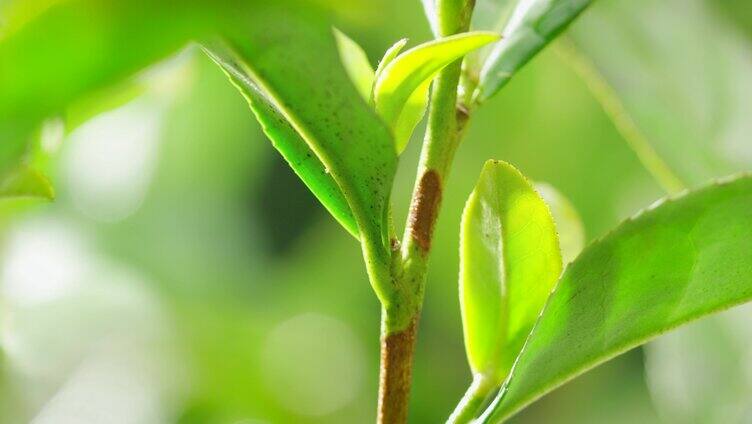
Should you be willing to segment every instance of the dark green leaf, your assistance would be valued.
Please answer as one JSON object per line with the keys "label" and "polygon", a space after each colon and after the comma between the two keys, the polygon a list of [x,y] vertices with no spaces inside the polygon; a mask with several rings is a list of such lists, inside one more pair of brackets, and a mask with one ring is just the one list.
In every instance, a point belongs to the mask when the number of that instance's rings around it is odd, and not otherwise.
{"label": "dark green leaf", "polygon": [[676,199],[660,203],[625,222],[607,236],[586,248],[580,256],[568,266],[529,337],[500,393],[483,416],[481,422],[500,422],[541,396],[585,371],[662,333],[689,321],[752,299],[752,177],[745,176],[710,186]]}

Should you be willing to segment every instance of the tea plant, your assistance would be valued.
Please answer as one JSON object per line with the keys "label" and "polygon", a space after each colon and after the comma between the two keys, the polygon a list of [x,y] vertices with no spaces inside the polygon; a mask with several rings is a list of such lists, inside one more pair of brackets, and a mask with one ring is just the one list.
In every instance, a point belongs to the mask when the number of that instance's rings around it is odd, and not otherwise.
{"label": "tea plant", "polygon": [[[414,351],[434,230],[454,156],[473,112],[505,86],[518,70],[566,28],[592,0],[477,0],[482,12],[474,16],[475,0],[422,0],[435,39],[406,50],[407,40],[398,40],[374,67],[358,44],[331,24],[337,20],[324,4],[301,1],[187,1],[176,4],[161,1],[63,0],[28,2],[11,10],[0,35],[0,163],[3,174],[0,190],[4,196],[53,196],[49,182],[33,167],[41,155],[33,137],[45,117],[65,115],[65,109],[89,93],[115,83],[195,39],[221,68],[246,99],[268,138],[325,208],[360,244],[371,285],[382,306],[379,423],[406,423]],[[752,177],[736,176],[667,199],[634,216],[579,253],[579,237],[566,199],[547,187],[536,186],[508,162],[488,160],[466,205],[461,224],[460,301],[472,384],[448,421],[453,422],[502,422],[538,398],[576,376],[676,326],[752,299]],[[409,214],[401,238],[392,216],[390,196],[398,159],[425,114],[427,123]],[[671,192],[683,187],[644,140],[637,139],[639,157]],[[618,104],[605,102],[625,133],[631,129]],[[564,53],[587,75],[587,65],[563,44]]]}

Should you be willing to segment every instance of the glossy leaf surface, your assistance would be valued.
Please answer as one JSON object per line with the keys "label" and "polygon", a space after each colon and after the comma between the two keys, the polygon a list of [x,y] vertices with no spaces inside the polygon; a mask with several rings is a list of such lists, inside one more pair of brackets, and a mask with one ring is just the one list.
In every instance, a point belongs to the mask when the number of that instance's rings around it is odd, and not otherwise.
{"label": "glossy leaf surface", "polygon": [[586,248],[578,258],[569,265],[547,303],[501,391],[482,418],[481,422],[499,422],[509,417],[531,402],[581,373],[662,333],[691,320],[752,299],[752,177],[743,177],[709,186],[676,199],[659,203],[617,227],[613,232]]}
{"label": "glossy leaf surface", "polygon": [[514,167],[502,161],[487,161],[479,180],[465,207],[461,222],[460,295],[467,353],[473,374],[499,385],[506,376],[561,273],[562,263],[555,226],[547,205],[528,180]]}
{"label": "glossy leaf surface", "polygon": [[[403,151],[407,141],[404,136],[405,128],[413,129],[423,115],[415,112],[416,105],[422,104],[424,96],[421,91],[416,97],[412,97],[417,90],[426,88],[435,75],[443,68],[473,50],[499,39],[498,35],[486,32],[474,32],[455,35],[428,42],[411,49],[399,55],[387,64],[379,76],[374,87],[374,102],[376,110],[390,128],[397,133],[396,128],[400,128],[400,138],[396,140],[396,147],[397,153]],[[407,105],[407,118],[402,117]]]}

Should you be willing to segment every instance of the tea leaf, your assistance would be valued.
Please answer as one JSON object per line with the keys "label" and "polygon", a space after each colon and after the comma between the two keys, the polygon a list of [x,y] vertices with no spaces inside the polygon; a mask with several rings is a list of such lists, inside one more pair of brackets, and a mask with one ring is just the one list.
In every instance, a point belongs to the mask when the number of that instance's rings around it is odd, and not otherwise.
{"label": "tea leaf", "polygon": [[359,45],[345,34],[335,28],[334,33],[337,45],[342,62],[348,75],[365,101],[370,101],[375,73],[370,63],[366,54]]}
{"label": "tea leaf", "polygon": [[[383,72],[384,68],[398,55],[407,43],[408,39],[404,38],[395,43],[388,49],[386,51],[378,65],[375,72],[375,76],[374,81],[378,80]],[[373,102],[373,91],[371,97],[371,102]]]}
{"label": "tea leaf", "polygon": [[[408,127],[410,134],[424,113],[416,113],[424,98],[422,90],[441,69],[473,50],[488,43],[498,40],[498,35],[486,32],[471,32],[447,37],[422,44],[399,55],[384,68],[374,86],[374,101],[376,110],[395,134],[396,150],[399,154],[406,146],[409,134],[405,137]],[[402,116],[409,101],[406,117]],[[398,135],[396,128],[401,128]],[[412,97],[417,90],[419,94]]]}
{"label": "tea leaf", "polygon": [[618,226],[613,232],[588,247],[567,268],[552,294],[499,394],[483,416],[480,422],[498,422],[504,420],[541,396],[580,374],[662,333],[689,321],[752,299],[752,176],[743,177],[709,186],[678,198],[660,203]]}
{"label": "tea leaf", "polygon": [[562,262],[554,221],[545,202],[525,177],[511,165],[498,161],[487,161],[483,169],[480,178],[464,209],[461,226],[460,271],[460,295],[467,353],[474,376],[499,385],[507,375],[523,344],[562,270]]}
{"label": "tea leaf", "polygon": [[209,55],[225,72],[237,88],[245,97],[263,130],[274,146],[282,155],[295,172],[322,204],[343,227],[354,236],[358,238],[358,226],[345,198],[336,182],[305,141],[290,124],[282,114],[250,78],[226,47],[218,43],[214,43],[206,50]]}
{"label": "tea leaf", "polygon": [[508,15],[502,34],[503,39],[494,46],[487,59],[483,64],[479,76],[479,82],[473,97],[478,102],[482,102],[488,99],[509,81],[513,75],[562,31],[590,4],[593,0],[517,0],[510,14],[505,3],[498,3],[499,17],[502,21]]}
{"label": "tea leaf", "polygon": [[[258,87],[277,111],[304,142],[329,173],[343,195],[356,222],[370,273],[388,268],[390,252],[387,241],[389,197],[397,159],[389,132],[366,102],[362,100],[342,66],[334,37],[326,19],[310,14],[269,6],[262,11],[253,14],[243,26],[229,29],[226,34],[228,45],[237,55],[245,77]],[[381,286],[377,281],[376,292],[382,300],[389,298],[392,286],[386,282]],[[319,192],[332,192],[329,179],[323,179],[324,184]],[[300,146],[298,139],[292,139],[289,144]],[[277,144],[283,144],[281,138],[277,136]],[[334,203],[329,203],[330,210],[335,208]],[[346,215],[342,213],[339,217],[342,221]],[[382,277],[371,280],[382,281]]]}
{"label": "tea leaf", "polygon": [[199,37],[217,27],[219,6],[199,1],[174,2],[143,0],[124,1],[102,0],[69,0],[55,2],[35,10],[30,3],[23,7],[35,12],[11,14],[4,26],[0,40],[0,172],[16,164],[23,153],[32,133],[45,118],[60,112],[74,100],[85,94],[117,82],[153,62],[165,57],[184,45],[191,37]]}
{"label": "tea leaf", "polygon": [[577,211],[572,203],[565,196],[552,186],[546,183],[536,183],[535,188],[547,204],[556,224],[556,228],[561,249],[563,263],[568,264],[577,257],[584,247],[585,241],[585,235],[583,223]]}

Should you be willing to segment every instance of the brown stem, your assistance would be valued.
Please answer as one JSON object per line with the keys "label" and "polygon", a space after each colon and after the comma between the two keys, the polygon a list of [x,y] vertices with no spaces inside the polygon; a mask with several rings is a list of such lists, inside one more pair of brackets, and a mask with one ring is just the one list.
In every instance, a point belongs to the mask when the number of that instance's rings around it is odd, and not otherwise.
{"label": "brown stem", "polygon": [[407,422],[409,395],[411,385],[412,365],[415,346],[418,319],[416,317],[407,328],[401,331],[389,334],[381,339],[381,358],[380,385],[378,407],[378,424],[403,424]]}

